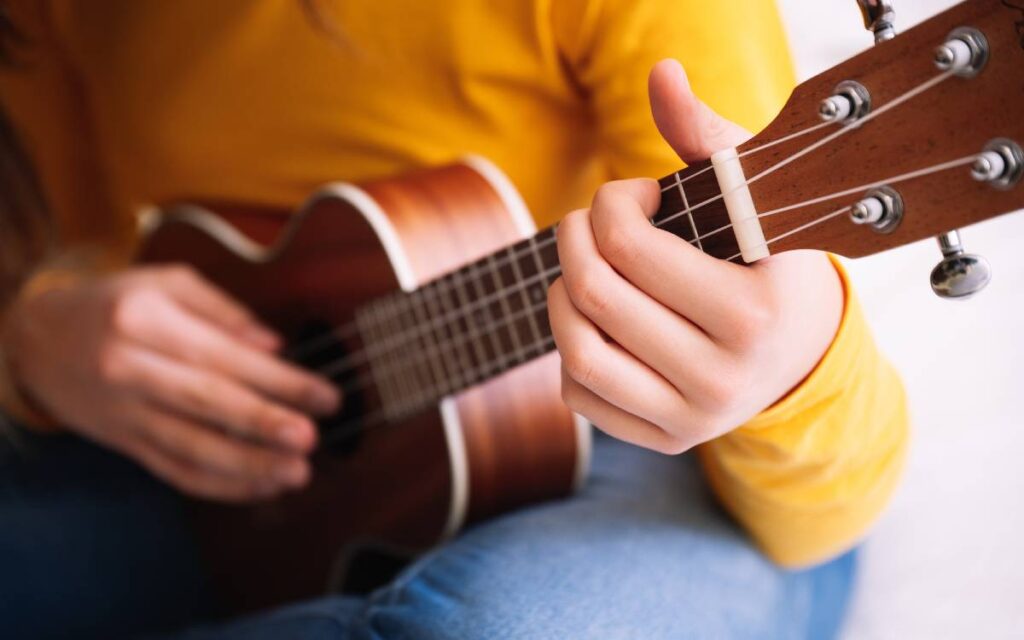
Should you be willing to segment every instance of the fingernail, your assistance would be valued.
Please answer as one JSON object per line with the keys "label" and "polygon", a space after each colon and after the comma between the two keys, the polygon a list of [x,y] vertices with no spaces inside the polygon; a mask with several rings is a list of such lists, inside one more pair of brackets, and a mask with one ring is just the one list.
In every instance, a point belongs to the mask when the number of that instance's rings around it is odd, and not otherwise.
{"label": "fingernail", "polygon": [[312,410],[316,415],[326,416],[334,413],[338,410],[341,400],[340,392],[333,387],[327,384],[323,384],[312,387],[309,396],[309,403]]}
{"label": "fingernail", "polygon": [[290,448],[306,451],[315,443],[316,435],[315,428],[308,422],[298,419],[288,419],[277,426],[276,433],[278,438],[282,444]]}
{"label": "fingernail", "polygon": [[308,464],[304,462],[296,461],[287,463],[277,468],[275,476],[281,483],[291,487],[299,487],[303,486],[308,482],[310,474]]}

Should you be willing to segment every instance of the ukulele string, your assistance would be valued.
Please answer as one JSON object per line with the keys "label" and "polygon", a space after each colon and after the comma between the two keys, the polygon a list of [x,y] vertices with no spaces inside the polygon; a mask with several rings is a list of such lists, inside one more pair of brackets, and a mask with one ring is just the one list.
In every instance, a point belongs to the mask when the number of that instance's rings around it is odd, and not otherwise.
{"label": "ukulele string", "polygon": [[[767,149],[828,127],[833,126],[838,123],[825,121],[815,124],[793,133],[779,138],[750,148],[738,154],[739,158],[746,157]],[[667,186],[660,190],[663,192],[678,188],[678,184],[683,184],[713,169],[713,165],[709,165],[684,177],[680,177],[679,182],[674,182]]]}
{"label": "ukulele string", "polygon": [[[841,129],[818,140],[766,169],[735,188],[734,191],[746,187],[789,164],[801,158],[928,90],[952,76],[955,72],[951,70],[936,75],[897,97],[858,120],[845,125]],[[326,345],[339,342],[336,331],[330,331],[310,341],[288,349],[286,353],[293,358],[297,358],[295,351],[304,352],[307,356],[312,350],[309,345],[314,342]],[[740,155],[748,155],[821,129],[834,123],[823,122],[771,142],[753,148]],[[657,226],[664,225],[684,215],[697,210],[724,198],[726,194],[719,194],[684,210],[675,213],[658,222]],[[358,330],[353,321],[339,327],[338,331],[354,335]],[[729,228],[732,225],[726,225],[694,240],[691,244]],[[424,328],[416,328],[412,331],[421,334],[415,337],[419,340],[436,327]],[[497,265],[501,265],[500,260],[509,261],[517,258],[513,252],[494,261]],[[398,312],[382,320],[391,319],[409,309],[402,309],[400,304],[395,306]],[[549,238],[535,244],[538,248],[554,242],[554,238]],[[441,292],[432,289],[429,293],[438,295],[430,301],[423,299],[424,303],[437,300]],[[712,168],[709,166],[687,177],[689,179]],[[446,280],[440,280],[434,289],[447,285]],[[460,310],[465,315],[467,321],[470,309]],[[481,306],[479,301],[472,306]],[[366,360],[371,356],[364,356],[362,360]],[[677,186],[674,182],[671,189]]]}
{"label": "ukulele string", "polygon": [[[289,347],[286,351],[289,357],[297,360],[309,356],[323,348],[328,347],[345,338],[354,336],[358,330],[355,322],[349,322]],[[750,148],[739,154],[740,159],[834,125],[834,122],[821,122],[780,138]],[[673,183],[667,187],[662,188],[662,192],[673,189],[678,188],[678,184],[683,184],[713,169],[710,165],[679,179],[679,183]],[[506,262],[510,262],[512,258],[501,256],[495,262],[495,266],[500,267]],[[554,240],[549,239],[537,243],[538,249],[549,244]]]}
{"label": "ukulele string", "polygon": [[[847,189],[827,195],[807,200],[762,213],[756,214],[759,219],[818,204],[841,197],[861,194],[871,189],[886,185],[896,184],[942,171],[971,164],[979,157],[978,153],[967,156],[921,169]],[[722,232],[734,226],[727,224],[708,232],[699,238],[702,240]]]}
{"label": "ukulele string", "polygon": [[[290,347],[287,351],[290,358],[298,359],[310,355],[321,348],[329,346],[338,340],[353,336],[359,331],[354,321],[343,325]],[[739,154],[740,159],[748,156],[834,125],[834,122],[821,122],[780,138],[750,148]],[[713,169],[710,165],[679,179],[679,183],[673,183],[667,187],[662,188],[662,192],[673,189],[678,188],[678,184],[683,184]],[[495,260],[496,267],[504,266],[503,261],[512,261],[509,257],[503,256]],[[550,239],[537,244],[539,248],[550,243]]]}
{"label": "ukulele string", "polygon": [[934,87],[955,74],[954,70],[949,70],[936,75],[888,102],[865,116],[846,125],[834,133],[825,136],[773,165],[737,186],[729,192],[712,197],[695,205],[689,209],[685,209],[665,218],[662,222],[666,223],[716,201],[722,199],[729,194],[749,186],[789,164],[830,143],[849,132],[858,129],[865,124],[887,112]]}
{"label": "ukulele string", "polygon": [[[907,91],[863,118],[845,125],[839,130],[805,147],[798,152],[778,162],[737,187],[733,190],[743,188],[822,147],[838,138],[923,93],[955,74],[955,73],[951,70],[936,75]],[[759,151],[823,128],[834,123],[823,122],[812,126],[780,139],[749,150],[744,155]],[[728,194],[720,194],[662,220],[655,226],[662,226],[685,214],[689,214],[722,198]],[[702,240],[714,233],[699,237],[690,243],[700,247],[698,240]],[[691,178],[711,168],[710,166],[690,176]],[[728,225],[715,231],[719,232],[732,226]]]}
{"label": "ukulele string", "polygon": [[[858,193],[883,184],[895,184],[964,166],[972,163],[978,155],[972,155],[902,174],[857,187],[840,191],[758,214],[758,218],[770,217]],[[512,324],[527,315],[539,312],[546,308],[546,302],[541,302],[507,316],[501,320],[474,327],[471,331],[441,342],[434,341],[432,349],[442,355],[451,352],[456,353],[459,346],[467,342],[503,329],[512,329]],[[530,345],[524,346],[515,354],[503,354],[500,360],[486,362],[458,374],[464,381],[480,379],[495,371],[502,371],[509,364],[518,364],[526,361],[529,353],[538,350],[542,353],[553,339],[549,336]],[[764,244],[769,245],[849,212],[853,208],[849,205],[829,212],[793,229],[768,239]],[[398,363],[397,367],[412,369],[425,363],[429,355],[421,349]],[[353,368],[345,368],[352,363],[336,362],[318,372],[332,379],[340,373],[356,373]],[[364,390],[371,380],[358,376],[348,378],[355,384],[346,382],[341,385],[345,392]],[[434,382],[432,386],[423,387],[426,397],[443,396],[441,384]],[[380,377],[395,374],[396,364],[382,365],[374,375]],[[520,286],[513,286],[494,293],[513,295]],[[556,266],[548,271],[552,274],[561,272],[560,267]],[[726,260],[731,261],[739,258],[741,254],[737,253]],[[404,341],[400,346],[405,350],[411,345]],[[706,234],[710,235],[729,227],[724,227]],[[460,385],[450,382],[457,389]],[[375,357],[382,354],[369,354]]]}

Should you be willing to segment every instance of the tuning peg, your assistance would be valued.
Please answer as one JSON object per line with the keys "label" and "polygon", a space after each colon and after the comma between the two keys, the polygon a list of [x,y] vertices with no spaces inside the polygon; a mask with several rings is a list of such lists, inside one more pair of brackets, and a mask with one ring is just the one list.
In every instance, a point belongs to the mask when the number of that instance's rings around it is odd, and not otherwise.
{"label": "tuning peg", "polygon": [[1013,189],[1024,177],[1024,149],[1014,141],[1006,138],[999,138],[990,142],[975,159],[971,168],[971,175],[974,180],[988,184],[1000,190],[1006,190]]}
{"label": "tuning peg", "polygon": [[876,44],[892,39],[896,36],[894,23],[895,15],[892,0],[857,0],[864,19],[865,28],[873,32]]}
{"label": "tuning peg", "polygon": [[835,88],[832,95],[821,102],[819,106],[819,116],[823,121],[849,124],[866,116],[871,110],[871,96],[866,87],[855,81],[848,81],[839,82]]}
{"label": "tuning peg", "polygon": [[985,288],[991,280],[992,274],[988,261],[982,256],[966,253],[958,231],[954,230],[941,234],[937,239],[944,259],[932,270],[930,280],[932,289],[938,296],[948,299],[967,299]]}
{"label": "tuning peg", "polygon": [[934,54],[934,62],[939,71],[951,71],[958,76],[970,78],[976,76],[985,66],[988,60],[990,50],[988,40],[980,30],[970,27],[962,27],[956,29],[949,34],[945,43],[936,48]]}

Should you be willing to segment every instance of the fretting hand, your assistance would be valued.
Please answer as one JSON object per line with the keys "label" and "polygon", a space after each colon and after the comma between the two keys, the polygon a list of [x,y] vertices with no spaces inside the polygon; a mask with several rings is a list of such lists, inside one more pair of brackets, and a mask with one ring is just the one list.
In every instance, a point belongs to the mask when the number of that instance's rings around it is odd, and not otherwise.
{"label": "fretting hand", "polygon": [[[648,223],[660,203],[660,187],[654,180],[638,179],[609,183],[599,190],[590,209],[571,212],[558,227],[558,246],[563,275],[549,290],[549,306],[553,333],[563,360],[563,396],[568,405],[614,437],[666,453],[679,453],[734,429],[783,397],[809,374],[832,342],[842,314],[843,292],[835,270],[824,253],[801,251],[771,257],[747,267],[709,257],[685,241]],[[737,146],[750,136],[741,128],[717,115],[693,95],[683,70],[675,61],[662,61],[649,77],[652,108],[658,128],[683,161],[703,160],[719,149]]]}
{"label": "fretting hand", "polygon": [[183,267],[135,268],[120,275],[79,281],[69,286],[27,297],[16,303],[8,319],[4,345],[21,385],[59,422],[81,435],[127,455],[178,489],[200,497],[236,501],[268,497],[308,482],[310,470],[306,457],[316,442],[315,427],[307,414],[319,415],[333,413],[341,399],[331,384],[280,360],[274,353],[280,340],[260,324],[246,310],[191,270]]}

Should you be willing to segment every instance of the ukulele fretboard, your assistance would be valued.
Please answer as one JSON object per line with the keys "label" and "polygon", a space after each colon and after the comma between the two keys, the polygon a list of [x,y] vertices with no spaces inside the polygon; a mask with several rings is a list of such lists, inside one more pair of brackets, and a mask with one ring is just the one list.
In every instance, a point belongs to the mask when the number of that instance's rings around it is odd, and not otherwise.
{"label": "ukulele fretboard", "polygon": [[[393,421],[434,405],[441,398],[478,384],[555,349],[547,312],[547,289],[561,275],[554,226],[427,283],[413,292],[397,292],[371,302],[357,311],[356,320],[366,355],[360,375],[368,377],[365,386],[375,389],[384,416]],[[709,254],[727,260],[737,255],[738,249],[713,170],[706,161],[660,179],[662,203],[651,223]]]}

